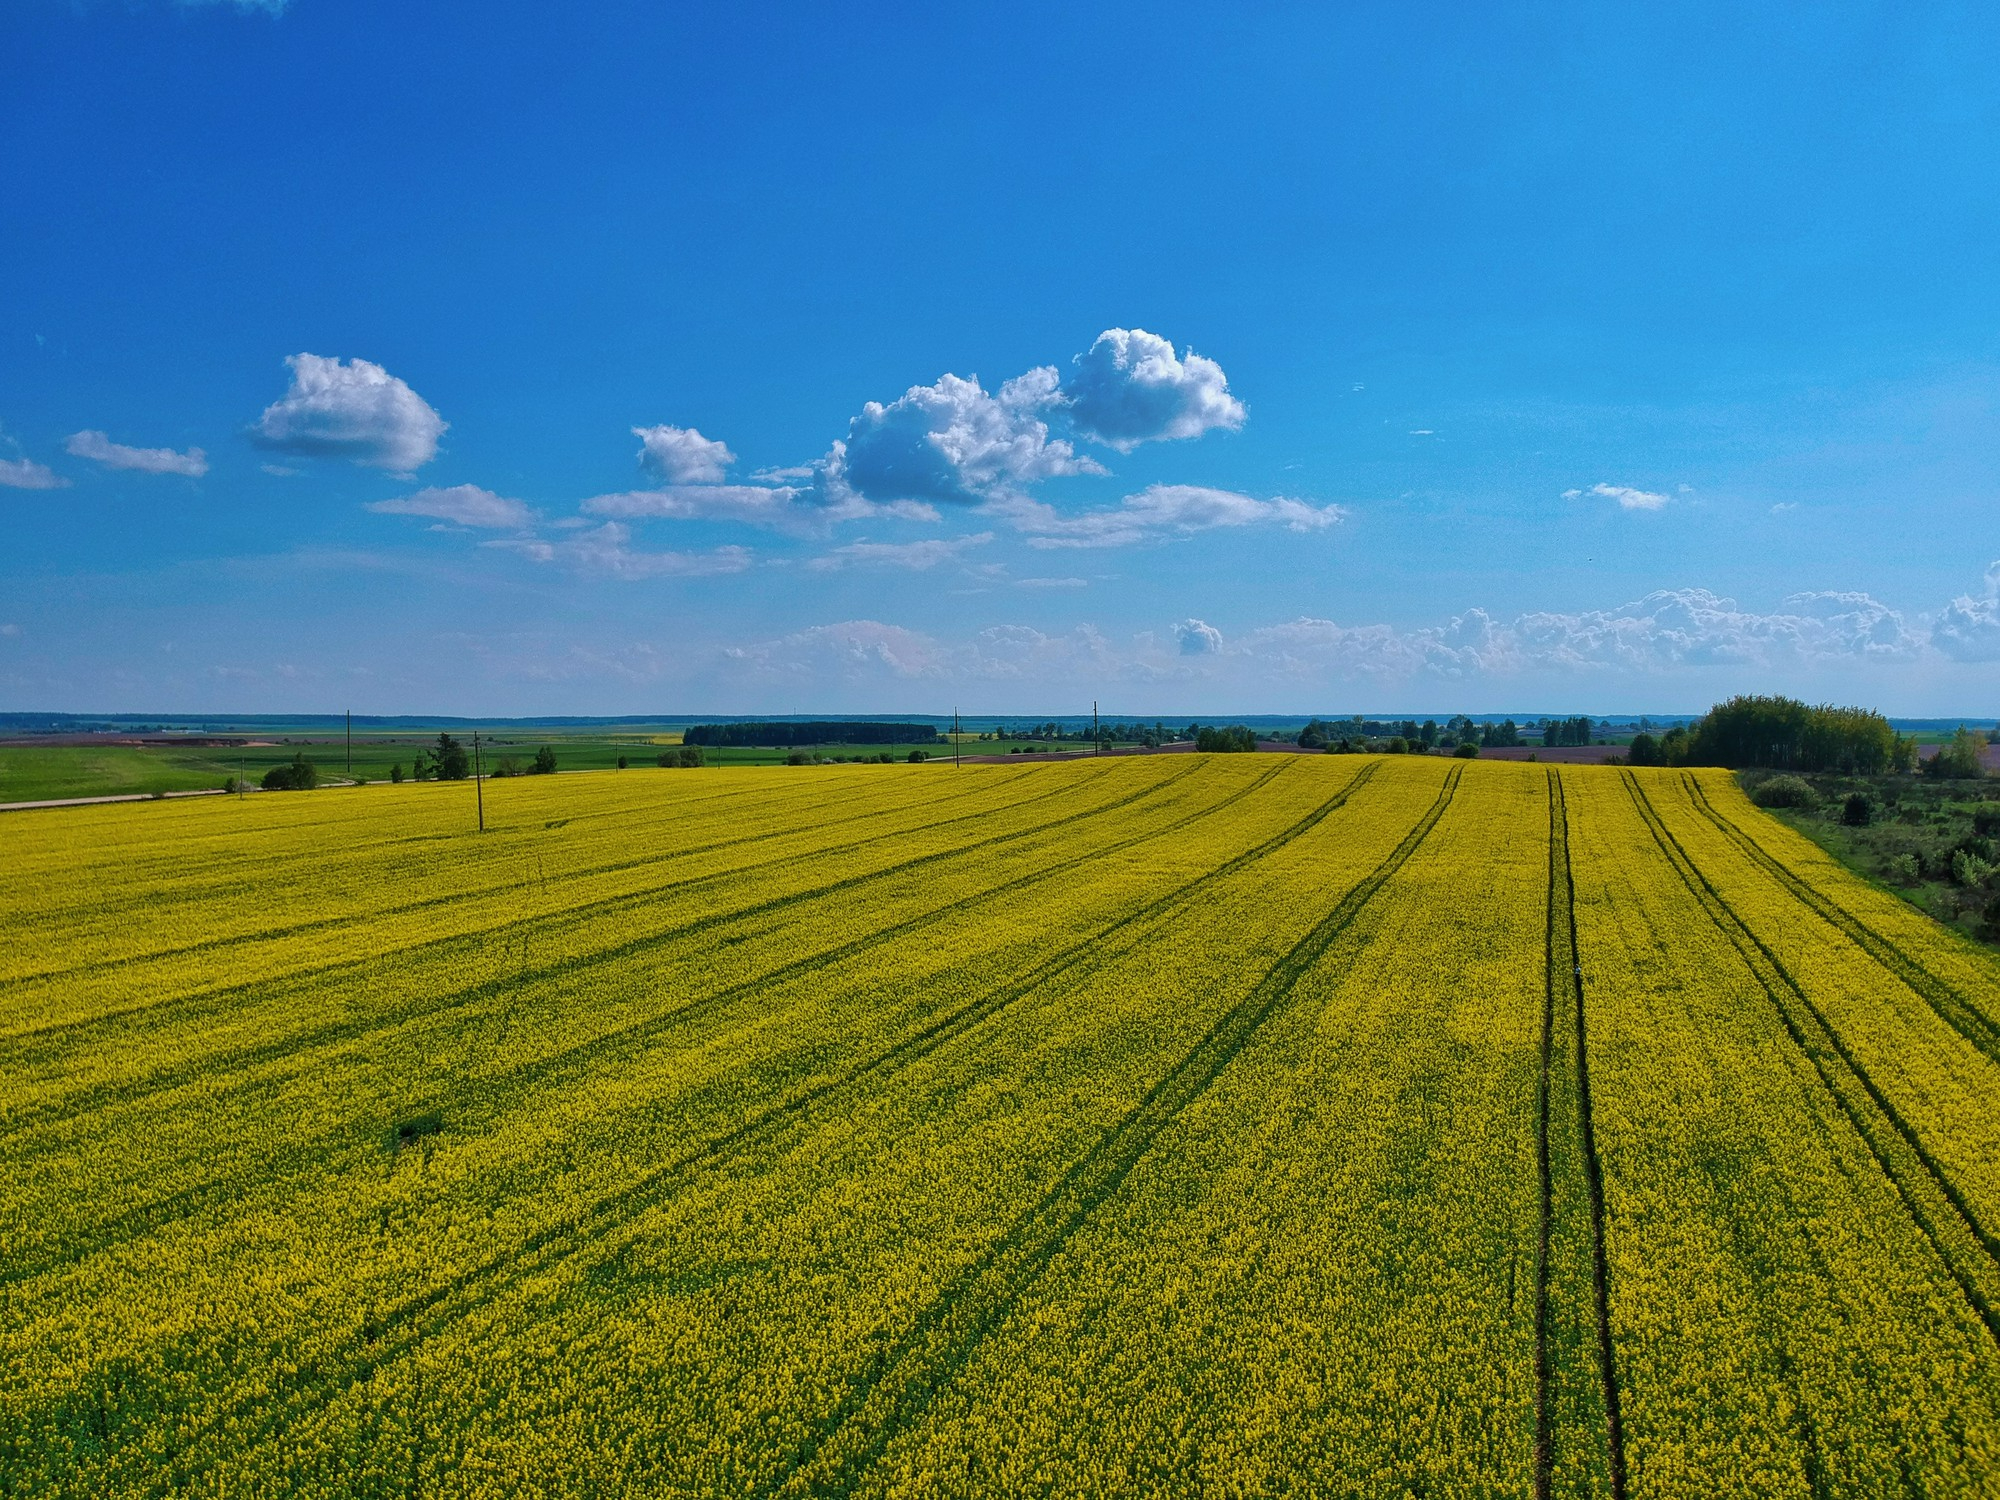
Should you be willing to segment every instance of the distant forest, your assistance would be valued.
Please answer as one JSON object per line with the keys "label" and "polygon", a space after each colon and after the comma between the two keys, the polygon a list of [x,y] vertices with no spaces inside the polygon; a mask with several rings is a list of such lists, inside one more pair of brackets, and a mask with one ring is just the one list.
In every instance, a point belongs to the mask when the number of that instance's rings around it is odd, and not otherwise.
{"label": "distant forest", "polygon": [[936,743],[941,737],[930,724],[865,721],[805,721],[801,722],[744,722],[690,726],[683,734],[684,744],[725,747],[784,747],[838,744],[863,745],[919,745]]}

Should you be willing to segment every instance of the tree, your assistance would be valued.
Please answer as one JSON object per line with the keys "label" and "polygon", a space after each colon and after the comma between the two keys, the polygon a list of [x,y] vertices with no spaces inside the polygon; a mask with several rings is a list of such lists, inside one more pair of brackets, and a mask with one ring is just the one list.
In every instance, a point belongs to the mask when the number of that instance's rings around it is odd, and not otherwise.
{"label": "tree", "polygon": [[1255,734],[1246,726],[1239,725],[1226,728],[1200,727],[1195,736],[1197,751],[1213,753],[1237,753],[1254,752],[1256,748]]}
{"label": "tree", "polygon": [[683,745],[678,753],[679,765],[684,768],[702,768],[705,763],[705,753],[703,747],[696,745]]}
{"label": "tree", "polygon": [[529,770],[529,774],[553,774],[557,768],[557,759],[551,747],[545,745],[539,749]]}
{"label": "tree", "polygon": [[1861,709],[1810,705],[1780,696],[1737,696],[1715,706],[1693,727],[1687,757],[1689,763],[1737,768],[1758,767],[1809,772],[1830,771],[1852,774],[1875,774],[1892,768],[1899,754],[1899,738],[1880,714]]}
{"label": "tree", "polygon": [[465,748],[448,733],[440,732],[433,755],[435,777],[441,780],[465,780],[470,773],[470,760]]}
{"label": "tree", "polygon": [[393,784],[401,784],[405,777],[404,768],[400,762],[393,764],[391,769],[390,778]]}
{"label": "tree", "polygon": [[1985,775],[1983,762],[1984,738],[1961,726],[1954,735],[1923,767],[1926,774],[1936,777],[1954,779],[1978,779]]}
{"label": "tree", "polygon": [[1459,743],[1454,753],[1457,758],[1468,759],[1477,758],[1480,752],[1480,747],[1476,739],[1467,738]]}
{"label": "tree", "polygon": [[622,770],[628,768],[628,757],[622,754],[617,757],[616,765],[618,769]]}
{"label": "tree", "polygon": [[263,790],[307,790],[317,787],[319,778],[316,766],[301,752],[296,752],[291,764],[272,767],[264,776],[261,783]]}

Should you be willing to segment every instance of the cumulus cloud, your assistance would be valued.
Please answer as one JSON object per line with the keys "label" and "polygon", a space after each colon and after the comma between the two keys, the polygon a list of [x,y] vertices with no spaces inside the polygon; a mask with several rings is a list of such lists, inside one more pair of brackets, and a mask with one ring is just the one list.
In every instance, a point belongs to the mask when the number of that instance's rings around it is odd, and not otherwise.
{"label": "cumulus cloud", "polygon": [[1173,630],[1180,653],[1185,656],[1196,656],[1217,653],[1223,648],[1223,637],[1218,629],[1197,618],[1190,618],[1174,625]]}
{"label": "cumulus cloud", "polygon": [[31,490],[51,490],[70,486],[70,481],[44,465],[25,458],[13,460],[0,459],[0,486]]}
{"label": "cumulus cloud", "polygon": [[960,560],[967,551],[990,543],[995,537],[991,531],[950,539],[932,539],[897,544],[862,541],[839,547],[808,562],[808,568],[817,571],[833,571],[855,566],[883,566],[922,571]]}
{"label": "cumulus cloud", "polygon": [[1907,659],[1923,644],[1900,614],[1865,594],[1822,592],[1793,595],[1769,612],[1746,611],[1731,600],[1701,589],[1662,590],[1612,609],[1572,613],[1531,612],[1503,622],[1475,608],[1435,626],[1402,631],[1385,625],[1350,626],[1308,617],[1253,632],[1229,649],[1258,661],[1275,675],[1403,677],[1419,674],[1456,678],[1484,672],[1556,671],[1574,673],[1601,671],[1660,673],[1684,668],[1737,667],[1775,668],[1820,662]]}
{"label": "cumulus cloud", "polygon": [[1119,505],[1068,516],[1043,503],[1023,500],[998,503],[991,507],[1029,535],[1029,545],[1040,549],[1113,547],[1133,544],[1153,537],[1222,528],[1276,525],[1297,533],[1319,532],[1340,523],[1346,513],[1337,505],[1316,506],[1301,500],[1282,496],[1264,500],[1224,490],[1187,485],[1154,485],[1124,498]]}
{"label": "cumulus cloud", "polygon": [[137,448],[113,442],[103,431],[85,430],[71,435],[65,442],[66,451],[73,456],[91,460],[109,468],[156,474],[175,474],[196,478],[206,475],[209,467],[204,450],[195,446],[184,452],[166,448]]}
{"label": "cumulus cloud", "polygon": [[533,522],[533,512],[522,500],[503,497],[470,483],[444,488],[426,488],[407,496],[370,503],[366,508],[377,513],[427,517],[475,528],[510,529],[526,528]]}
{"label": "cumulus cloud", "polygon": [[1948,604],[1933,624],[1930,639],[1936,648],[1956,660],[1967,662],[2000,661],[2000,560],[1986,568],[1983,592],[1978,596],[1961,595]]}
{"label": "cumulus cloud", "polygon": [[735,462],[735,456],[722,441],[706,439],[697,429],[660,425],[651,427],[634,427],[631,432],[642,440],[638,456],[640,467],[669,485],[720,485],[723,481],[728,467]]}
{"label": "cumulus cloud", "polygon": [[755,676],[809,682],[885,677],[911,679],[942,675],[950,665],[950,654],[933,639],[912,630],[871,620],[857,620],[814,627],[779,638],[723,651],[726,661],[737,671]]}
{"label": "cumulus cloud", "polygon": [[1669,504],[1669,497],[1663,493],[1651,492],[1631,487],[1599,483],[1591,486],[1588,491],[1573,489],[1563,491],[1563,498],[1578,498],[1584,494],[1615,500],[1621,508],[1629,510],[1657,510]]}
{"label": "cumulus cloud", "polygon": [[747,548],[729,545],[706,553],[650,552],[633,548],[631,530],[618,522],[608,522],[598,527],[574,532],[556,542],[531,538],[489,540],[481,546],[512,551],[536,563],[562,566],[576,572],[602,574],[627,581],[659,577],[690,577],[740,573],[753,565],[754,557]]}
{"label": "cumulus cloud", "polygon": [[837,444],[823,471],[864,500],[972,503],[1055,477],[1106,472],[1094,460],[1076,455],[1070,442],[1052,437],[1042,413],[1058,402],[1057,373],[1044,366],[1004,383],[997,394],[988,394],[977,380],[947,374],[929,386],[913,386],[892,404],[869,402],[852,421],[845,444]]}
{"label": "cumulus cloud", "polygon": [[286,359],[293,381],[285,396],[265,409],[250,433],[252,440],[267,449],[304,456],[343,458],[362,465],[400,472],[413,471],[436,457],[438,441],[449,425],[406,383],[372,362],[301,353]]}
{"label": "cumulus cloud", "polygon": [[1238,430],[1247,418],[1243,404],[1229,393],[1225,374],[1218,363],[1189,351],[1178,359],[1170,341],[1141,329],[1112,328],[1101,333],[1088,352],[1075,358],[1076,370],[1062,390],[1078,433],[1125,453],[1147,441],[1193,438],[1213,429]]}

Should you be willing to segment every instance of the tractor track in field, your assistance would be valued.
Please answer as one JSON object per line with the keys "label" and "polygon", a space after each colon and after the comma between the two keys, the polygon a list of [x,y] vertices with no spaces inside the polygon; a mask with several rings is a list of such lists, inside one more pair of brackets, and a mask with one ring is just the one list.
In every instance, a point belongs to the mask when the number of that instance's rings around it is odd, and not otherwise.
{"label": "tractor track in field", "polygon": [[[581,1067],[608,1052],[645,1047],[656,1035],[696,1020],[733,1001],[959,915],[972,907],[1064,875],[1062,867],[1036,870],[842,944],[810,954],[731,985],[667,1013],[619,1028],[496,1076],[480,1095],[503,1097],[563,1069]],[[0,1275],[0,1286],[48,1273],[197,1212],[232,1189],[233,1177],[189,1188],[134,1208],[118,1221],[121,1228],[32,1263],[23,1259]],[[1220,813],[1264,787],[1293,763],[1285,762],[1217,801],[1193,810],[1167,824],[1141,832],[1094,852],[1100,858],[1171,835]],[[327,1136],[294,1144],[274,1162],[270,1157],[254,1164],[259,1177],[268,1180],[287,1157],[308,1164],[325,1162]],[[1061,956],[1060,967],[1068,967],[1074,955],[1191,888],[1196,881],[1123,918]],[[1344,787],[1334,803],[1341,803],[1373,774],[1371,765]],[[460,1005],[486,998],[496,986],[482,986],[460,998]],[[454,1104],[453,1124],[462,1125],[468,1114]],[[288,1183],[299,1173],[279,1171],[276,1181]],[[1039,968],[1032,983],[1041,983],[1052,970]],[[357,1139],[376,1140],[381,1131],[364,1131]],[[412,1019],[428,1021],[454,1005]],[[1013,999],[1032,986],[1023,984],[1015,989]],[[980,1008],[970,1005],[956,1015]]]}
{"label": "tractor track in field", "polygon": [[1548,1107],[1548,1067],[1557,991],[1574,1019],[1578,1135],[1589,1203],[1593,1314],[1598,1372],[1604,1406],[1606,1455],[1613,1500],[1626,1500],[1628,1481],[1621,1398],[1610,1319],[1610,1283],[1602,1160],[1596,1141],[1590,1084],[1586,998],[1575,912],[1575,886],[1570,854],[1566,799],[1558,772],[1548,772],[1551,822],[1550,840],[1549,1005],[1543,1049],[1542,1124],[1540,1149],[1543,1197],[1537,1307],[1537,1376],[1538,1442],[1535,1480],[1538,1498],[1546,1495],[1552,1472],[1553,1450],[1549,1443],[1546,1272],[1553,1202],[1547,1143]]}
{"label": "tractor track in field", "polygon": [[1982,1224],[1963,1195],[1784,964],[1700,871],[1629,772],[1621,772],[1631,797],[1653,837],[1691,894],[1742,958],[1798,1051],[1806,1058],[1995,1344],[2000,1344],[2000,1301],[1980,1283],[2000,1288],[2000,1241]]}
{"label": "tractor track in field", "polygon": [[[770,915],[928,865],[1029,838],[1122,809],[1168,789],[1199,768],[1198,763],[1126,796],[1025,828],[917,856],[789,894],[714,913],[523,972],[490,978],[454,990],[417,1012],[402,1009],[385,1025],[337,1021],[312,1031],[195,1062],[173,1070],[64,1097],[45,1108],[17,1113],[0,1132],[0,1143],[52,1121],[77,1118],[131,1099],[168,1091],[224,1069],[250,1067],[296,1052],[320,1048],[349,1036],[364,1035],[447,1014],[505,989],[541,980],[580,966],[613,962],[722,927]],[[514,932],[530,938],[590,925],[647,899],[638,895],[601,904],[577,916],[566,910],[551,920],[533,919],[515,925]],[[330,971],[374,966],[389,958],[402,959],[422,948],[463,942],[456,936],[292,975],[284,983]],[[256,988],[272,981],[259,980],[243,988]]]}
{"label": "tractor track in field", "polygon": [[1922,999],[1967,1042],[1991,1060],[2000,1063],[2000,1030],[1962,992],[1930,971],[1892,941],[1834,903],[1763,848],[1749,834],[1715,808],[1695,778],[1687,775],[1684,779],[1695,808],[1758,866],[1785,886],[1792,895],[1860,947]]}
{"label": "tractor track in field", "polygon": [[381,1313],[370,1335],[350,1350],[355,1362],[341,1373],[333,1391],[307,1387],[307,1377],[326,1373],[324,1364],[296,1376],[292,1394],[322,1407],[415,1351],[471,1306],[590,1249],[603,1250],[606,1236],[659,1194],[675,1189],[700,1172],[779,1140],[786,1130],[867,1082],[916,1063],[1060,977],[1102,955],[1108,937],[1129,933],[1132,940],[1109,959],[1131,951],[1143,934],[1216,883],[1280,851],[1342,807],[1371,780],[1379,765],[1371,762],[1312,811],[1247,851],[1159,896],[1071,946],[1026,977],[1002,985],[936,1019],[843,1074],[776,1103],[746,1122],[611,1190],[530,1234],[524,1241]]}
{"label": "tractor track in field", "polygon": [[[683,895],[720,882],[742,878],[774,865],[848,854],[878,842],[990,816],[994,809],[982,809],[938,822],[893,829],[843,844],[781,854],[749,864],[630,891],[591,906],[567,907],[533,920],[554,924],[568,917],[580,921],[673,894]],[[303,982],[382,959],[384,952],[363,960],[341,960],[279,971],[247,981],[185,992],[165,1001],[150,1001],[90,1016],[10,1033],[0,1039],[0,1045],[36,1041],[55,1035],[74,1035],[139,1015],[204,1001],[219,1002],[267,986]],[[308,933],[333,931],[356,920],[352,913],[291,925],[9,979],[6,984],[41,984],[243,945],[276,941]],[[785,836],[782,831],[745,835],[656,857],[614,862],[561,872],[564,879],[577,879],[649,868],[674,860]],[[546,887],[546,879],[540,875],[470,894],[459,892],[389,907],[370,915],[404,916]],[[388,952],[401,956],[460,946],[476,949],[496,935],[512,932],[519,927],[519,919],[475,932],[421,939]],[[825,828],[915,810],[974,794],[975,790],[826,821],[814,827]],[[1075,789],[1058,786],[1007,805],[1010,811]],[[1157,785],[1164,788],[1179,776],[1170,776]]]}
{"label": "tractor track in field", "polygon": [[919,1315],[911,1329],[864,1365],[844,1397],[759,1494],[834,1496],[849,1494],[900,1431],[906,1430],[1099,1206],[1117,1191],[1162,1133],[1203,1094],[1290,997],[1300,978],[1320,959],[1379,890],[1412,856],[1448,808],[1463,771],[1453,767],[1433,804],[1406,837],[1271,968],[1248,995],[1227,1010],[1195,1045],[1053,1187]]}
{"label": "tractor track in field", "polygon": [[1553,1450],[1550,1402],[1549,1311],[1550,1256],[1554,1197],[1549,1138],[1551,1119],[1551,1084],[1557,957],[1558,901],[1556,773],[1548,772],[1549,820],[1548,882],[1545,936],[1545,983],[1539,1042],[1536,1148],[1538,1176],[1538,1243],[1534,1276],[1535,1336],[1535,1435],[1533,1469],[1534,1500],[1550,1500],[1553,1466]]}

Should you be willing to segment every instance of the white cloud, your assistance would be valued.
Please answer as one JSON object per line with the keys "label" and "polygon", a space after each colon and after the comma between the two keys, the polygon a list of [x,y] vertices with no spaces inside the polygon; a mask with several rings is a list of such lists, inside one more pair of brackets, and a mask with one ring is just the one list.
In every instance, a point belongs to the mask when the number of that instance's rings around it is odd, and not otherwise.
{"label": "white cloud", "polygon": [[597,496],[582,501],[580,508],[588,514],[624,520],[663,519],[702,521],[733,521],[772,527],[798,526],[808,522],[797,502],[802,491],[794,488],[739,485],[673,485],[655,489]]}
{"label": "white cloud", "polygon": [[[1657,510],[1669,504],[1669,498],[1665,493],[1650,492],[1631,487],[1599,483],[1590,486],[1588,494],[1615,500],[1621,508],[1629,510]],[[1562,492],[1564,498],[1577,498],[1584,492],[1573,489]]]}
{"label": "white cloud", "polygon": [[481,546],[512,551],[537,563],[558,565],[578,572],[607,574],[627,581],[658,577],[693,577],[740,573],[754,565],[753,553],[741,546],[725,546],[706,553],[648,552],[632,548],[630,529],[619,523],[610,521],[594,529],[573,533],[557,542],[534,539],[494,539]]}
{"label": "white cloud", "polygon": [[22,633],[21,628],[17,623],[9,622],[0,624],[0,637],[19,637]]}
{"label": "white cloud", "polygon": [[468,527],[503,529],[521,529],[533,523],[533,512],[522,500],[503,497],[470,483],[444,488],[426,488],[407,496],[370,503],[366,508],[377,513],[429,517]]}
{"label": "white cloud", "polygon": [[1072,577],[1032,577],[1016,580],[1016,587],[1031,589],[1065,589],[1084,588],[1088,586],[1086,578]]}
{"label": "white cloud", "polygon": [[413,389],[378,365],[359,358],[350,361],[302,353],[285,360],[292,371],[292,384],[284,398],[266,408],[250,435],[262,447],[297,455],[344,458],[362,465],[410,473],[436,457],[438,441],[449,425]]}
{"label": "white cloud", "polygon": [[865,619],[814,627],[777,639],[723,651],[724,658],[736,671],[760,677],[817,683],[826,681],[884,677],[906,679],[943,675],[950,662],[949,653],[928,637],[905,628]]}
{"label": "white cloud", "polygon": [[971,503],[1055,477],[1106,472],[1090,458],[1077,456],[1068,442],[1052,438],[1041,413],[1057,403],[1057,373],[1044,366],[1005,383],[996,395],[988,394],[977,380],[947,374],[930,386],[914,386],[892,404],[869,402],[851,422],[848,436],[822,463],[822,480],[836,480],[864,500]]}
{"label": "white cloud", "polygon": [[634,427],[631,432],[642,440],[638,457],[640,467],[670,485],[719,485],[724,480],[727,468],[735,462],[735,456],[723,442],[704,438],[697,429],[661,425],[650,427]]}
{"label": "white cloud", "polygon": [[1126,453],[1146,441],[1192,438],[1214,429],[1238,430],[1246,419],[1245,406],[1228,392],[1226,377],[1220,365],[1189,350],[1184,358],[1177,358],[1172,343],[1145,330],[1114,328],[1101,333],[1088,352],[1075,358],[1077,369],[1063,388],[1077,432]]}
{"label": "white cloud", "polygon": [[1959,596],[1942,610],[1932,629],[1931,642],[1939,650],[1958,661],[1977,662],[2000,660],[2000,561],[1995,561],[1986,569],[1983,592],[1978,596]]}
{"label": "white cloud", "polygon": [[44,465],[24,458],[16,460],[0,459],[0,486],[31,490],[49,490],[68,487],[71,482]]}
{"label": "white cloud", "polygon": [[299,469],[288,466],[269,463],[260,464],[261,471],[274,477],[295,477],[301,473]]}
{"label": "white cloud", "polygon": [[1190,618],[1172,626],[1181,655],[1194,656],[1211,654],[1221,651],[1224,639],[1218,629],[1197,618]]}
{"label": "white cloud", "polygon": [[175,474],[196,478],[205,475],[210,469],[203,449],[194,446],[184,453],[168,448],[136,448],[113,442],[103,431],[86,430],[71,435],[64,446],[69,454],[96,462],[110,468],[157,474]]}
{"label": "white cloud", "polygon": [[940,565],[960,560],[967,550],[989,544],[994,538],[992,531],[950,539],[932,539],[897,544],[862,541],[835,548],[829,553],[811,560],[806,566],[814,571],[832,571],[854,566],[885,566],[925,572]]}
{"label": "white cloud", "polygon": [[1233,492],[1197,486],[1155,485],[1125,498],[1118,506],[1067,516],[1040,502],[1021,500],[996,502],[990,508],[1030,535],[1029,546],[1043,549],[1127,546],[1163,534],[1187,534],[1210,529],[1278,524],[1296,533],[1326,530],[1343,520],[1345,513],[1338,505],[1316,506],[1288,496],[1262,500]]}
{"label": "white cloud", "polygon": [[1476,607],[1437,626],[1402,631],[1386,625],[1350,626],[1308,617],[1252,632],[1228,649],[1279,676],[1402,677],[1423,674],[1446,677],[1539,671],[1665,673],[1687,668],[1750,667],[1765,669],[1820,662],[1908,659],[1922,646],[1901,615],[1864,594],[1821,592],[1793,595],[1768,614],[1742,610],[1733,601],[1700,589],[1660,591],[1613,609],[1572,613],[1532,612],[1501,622]]}

